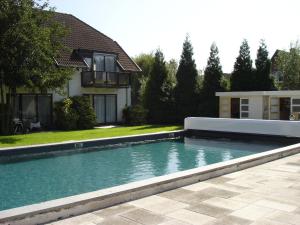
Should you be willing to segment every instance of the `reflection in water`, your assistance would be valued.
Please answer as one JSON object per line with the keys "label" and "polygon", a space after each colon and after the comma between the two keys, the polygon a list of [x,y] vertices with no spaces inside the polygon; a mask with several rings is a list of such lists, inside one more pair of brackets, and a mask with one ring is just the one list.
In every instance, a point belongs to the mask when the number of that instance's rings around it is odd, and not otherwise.
{"label": "reflection in water", "polygon": [[12,161],[0,162],[0,210],[26,205],[96,190],[167,174],[189,169],[252,154],[258,152],[272,149],[280,146],[270,144],[235,142],[228,140],[216,140],[186,138],[178,139],[168,140],[138,144],[125,145],[106,149],[102,148],[98,151],[81,152],[58,155],[55,157],[45,156],[40,158]]}

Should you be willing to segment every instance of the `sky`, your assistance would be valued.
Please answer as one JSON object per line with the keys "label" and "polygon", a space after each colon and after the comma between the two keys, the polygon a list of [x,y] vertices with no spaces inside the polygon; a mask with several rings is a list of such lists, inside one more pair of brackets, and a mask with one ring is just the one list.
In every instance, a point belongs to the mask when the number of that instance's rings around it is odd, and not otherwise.
{"label": "sky", "polygon": [[132,58],[142,53],[150,53],[159,48],[163,51],[166,60],[175,59],[179,62],[182,49],[182,45],[187,33],[190,37],[194,50],[194,56],[198,70],[203,70],[206,65],[211,45],[214,41],[219,49],[220,60],[223,68],[223,72],[230,73],[233,69],[234,63],[239,52],[239,48],[243,39],[247,39],[250,46],[251,56],[254,64],[260,40],[264,39],[268,47],[270,58],[277,49],[288,49],[291,42],[300,39],[300,31],[299,27],[300,19],[300,0],[294,0],[50,0],[50,5],[56,7],[56,11],[72,14],[118,42]]}

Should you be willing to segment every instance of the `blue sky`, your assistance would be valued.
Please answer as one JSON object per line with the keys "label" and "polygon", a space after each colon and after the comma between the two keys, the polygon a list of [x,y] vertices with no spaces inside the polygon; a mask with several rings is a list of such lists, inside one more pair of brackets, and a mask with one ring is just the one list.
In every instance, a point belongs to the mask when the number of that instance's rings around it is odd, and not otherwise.
{"label": "blue sky", "polygon": [[300,17],[300,0],[295,0],[83,0],[50,0],[50,4],[56,7],[56,11],[72,14],[119,42],[128,54],[133,57],[141,53],[148,53],[160,47],[168,60],[174,58],[179,61],[183,42],[188,32],[194,48],[194,55],[198,69],[203,69],[206,64],[211,43],[215,41],[219,49],[221,62],[224,72],[231,72],[241,43],[244,38],[248,40],[251,50],[252,59],[255,60],[256,53],[260,39],[265,39],[270,56],[278,49],[288,49],[290,42],[300,39],[300,31],[299,27]]}

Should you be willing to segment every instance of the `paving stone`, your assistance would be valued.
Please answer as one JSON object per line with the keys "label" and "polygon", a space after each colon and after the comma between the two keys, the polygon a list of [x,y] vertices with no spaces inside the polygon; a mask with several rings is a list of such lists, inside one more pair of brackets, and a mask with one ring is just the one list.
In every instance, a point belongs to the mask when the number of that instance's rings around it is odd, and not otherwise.
{"label": "paving stone", "polygon": [[141,209],[137,209],[123,214],[120,216],[134,221],[145,225],[156,225],[160,223],[165,222],[168,220],[167,218],[149,211]]}
{"label": "paving stone", "polygon": [[222,208],[225,208],[231,210],[236,210],[246,206],[247,204],[243,202],[239,201],[231,200],[232,199],[227,199],[216,197],[214,198],[213,198],[203,201],[203,203],[206,203],[210,205]]}
{"label": "paving stone", "polygon": [[219,188],[226,190],[233,191],[233,192],[244,193],[247,191],[251,190],[251,188],[247,187],[242,187],[244,186],[237,185],[226,183],[222,184],[220,184],[213,186]]}
{"label": "paving stone", "polygon": [[128,211],[136,209],[137,208],[132,205],[127,204],[123,204],[119,205],[107,208],[101,210],[95,211],[92,213],[103,218],[106,217],[112,216],[120,214],[125,213]]}
{"label": "paving stone", "polygon": [[160,214],[166,214],[174,211],[180,209],[188,207],[189,205],[184,203],[165,198],[158,196],[153,196],[149,197],[131,202],[129,204],[154,212]]}
{"label": "paving stone", "polygon": [[158,194],[158,196],[159,196],[172,199],[175,200],[176,200],[182,196],[184,196],[189,195],[194,193],[195,192],[186,189],[180,188],[177,189],[165,192]]}
{"label": "paving stone", "polygon": [[299,166],[300,168],[300,162],[290,162],[286,163],[286,165]]}
{"label": "paving stone", "polygon": [[209,187],[209,188],[204,189],[201,191],[197,193],[202,193],[207,194],[211,196],[216,197],[228,198],[238,195],[239,193],[226,190],[218,188],[213,187]]}
{"label": "paving stone", "polygon": [[215,218],[202,214],[196,213],[185,209],[181,209],[167,215],[169,217],[174,218],[193,225],[203,225],[209,223],[207,222],[212,222],[216,220]]}
{"label": "paving stone", "polygon": [[297,209],[297,206],[292,205],[283,203],[276,201],[269,200],[263,199],[264,200],[260,200],[254,203],[256,205],[270,208],[274,209],[283,210],[281,211],[291,212]]}
{"label": "paving stone", "polygon": [[263,199],[265,195],[257,193],[251,192],[245,192],[247,193],[243,193],[239,195],[235,196],[229,199],[234,200],[235,200],[247,203],[252,203],[259,200]]}
{"label": "paving stone", "polygon": [[213,184],[201,182],[197,183],[183,187],[181,188],[184,189],[192,191],[200,191],[208,187],[212,187],[213,185]]}
{"label": "paving stone", "polygon": [[211,222],[210,222],[204,225],[247,225],[251,223],[252,221],[244,219],[238,217],[230,216],[226,216],[221,218],[220,218],[215,221]]}
{"label": "paving stone", "polygon": [[286,172],[292,172],[296,173],[300,172],[300,168],[299,166],[285,165],[282,165],[278,166],[272,169]]}
{"label": "paving stone", "polygon": [[283,223],[267,219],[260,219],[256,221],[250,224],[253,225],[292,225],[289,223],[285,223],[287,222]]}
{"label": "paving stone", "polygon": [[174,219],[173,219],[169,220],[169,221],[158,224],[159,225],[190,225],[190,223],[185,223],[185,222]]}
{"label": "paving stone", "polygon": [[300,207],[297,208],[297,209],[292,212],[292,213],[297,214],[299,214],[300,216]]}
{"label": "paving stone", "polygon": [[275,221],[283,223],[295,225],[299,225],[300,223],[300,215],[292,213],[289,213],[281,211],[278,210],[271,214],[267,216],[267,218],[273,221]]}
{"label": "paving stone", "polygon": [[230,215],[245,219],[254,221],[255,220],[259,219],[270,214],[271,213],[275,210],[268,208],[254,205],[251,205],[244,207],[231,213]]}
{"label": "paving stone", "polygon": [[104,219],[100,217],[91,213],[86,213],[88,214],[85,214],[77,216],[62,220],[52,223],[50,224],[53,225],[90,225],[100,223]]}
{"label": "paving stone", "polygon": [[242,176],[245,175],[245,170],[241,171],[239,171],[232,173],[228,173],[230,174],[223,175],[223,177],[231,178],[234,179]]}
{"label": "paving stone", "polygon": [[223,216],[232,212],[232,210],[227,209],[210,205],[203,203],[200,204],[188,207],[187,210],[188,210],[203,214],[217,218]]}
{"label": "paving stone", "polygon": [[210,179],[204,182],[215,184],[220,184],[225,183],[229,181],[233,180],[233,178],[222,176],[216,178]]}
{"label": "paving stone", "polygon": [[98,225],[141,225],[141,223],[138,223],[136,222],[123,217],[117,216],[113,217],[110,217],[106,219],[102,222],[97,224]]}

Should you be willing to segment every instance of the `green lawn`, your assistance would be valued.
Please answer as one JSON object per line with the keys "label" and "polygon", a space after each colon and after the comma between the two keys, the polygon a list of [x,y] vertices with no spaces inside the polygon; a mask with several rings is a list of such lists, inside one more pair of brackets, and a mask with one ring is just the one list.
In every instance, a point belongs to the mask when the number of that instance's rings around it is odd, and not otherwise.
{"label": "green lawn", "polygon": [[165,131],[171,131],[183,129],[183,127],[178,125],[169,126],[157,125],[144,125],[142,126],[129,126],[119,127],[100,129],[97,128],[89,130],[73,131],[58,131],[44,132],[25,134],[21,135],[5,136],[0,136],[0,147],[6,147],[21,146],[39,144],[68,141],[75,140],[80,140],[100,138],[122,136],[140,134],[151,133]]}

